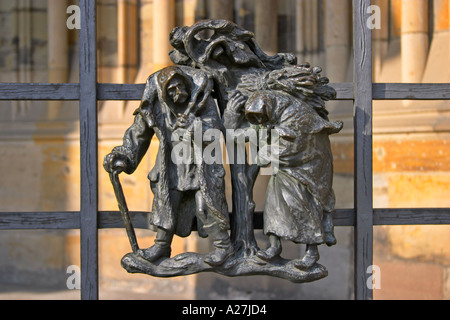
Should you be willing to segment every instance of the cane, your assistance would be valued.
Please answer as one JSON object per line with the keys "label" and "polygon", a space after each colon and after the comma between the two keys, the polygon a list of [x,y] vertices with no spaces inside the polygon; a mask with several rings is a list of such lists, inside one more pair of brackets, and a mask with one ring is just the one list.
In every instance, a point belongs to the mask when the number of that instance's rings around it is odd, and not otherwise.
{"label": "cane", "polygon": [[139,249],[138,245],[137,240],[133,226],[130,217],[123,191],[118,175],[120,173],[117,171],[113,171],[110,175],[110,177],[118,204],[125,226],[126,231],[133,251],[136,254]]}

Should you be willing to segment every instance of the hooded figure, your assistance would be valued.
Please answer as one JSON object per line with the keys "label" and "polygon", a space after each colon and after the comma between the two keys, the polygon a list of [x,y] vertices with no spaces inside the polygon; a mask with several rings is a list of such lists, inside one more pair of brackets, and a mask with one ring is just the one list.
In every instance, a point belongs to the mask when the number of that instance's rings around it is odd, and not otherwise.
{"label": "hooded figure", "polygon": [[[152,247],[138,251],[147,261],[154,261],[161,257],[170,257],[172,239],[175,234],[186,238],[191,232],[194,220],[196,217],[199,234],[203,236],[209,235],[212,239],[216,250],[205,257],[205,262],[214,265],[221,265],[231,254],[231,245],[228,233],[229,225],[228,209],[225,197],[224,170],[222,163],[206,164],[203,160],[203,151],[205,146],[215,141],[205,141],[203,133],[211,128],[224,130],[215,102],[211,96],[212,80],[205,72],[184,66],[173,66],[164,69],[150,76],[147,81],[140,107],[135,112],[135,123],[126,131],[122,146],[114,148],[111,154],[106,156],[104,165],[106,170],[110,172],[119,169],[129,174],[133,173],[147,150],[155,133],[159,141],[159,148],[155,165],[149,174],[149,179],[154,197],[152,213],[149,222],[157,232],[155,243]],[[200,152],[201,160],[194,161],[195,152]],[[201,141],[194,141],[193,136],[200,133]]]}
{"label": "hooded figure", "polygon": [[271,245],[267,250],[258,252],[258,257],[269,260],[278,255],[281,251],[280,238],[307,245],[307,254],[295,265],[300,268],[309,268],[319,259],[317,246],[327,242],[327,235],[323,223],[324,213],[330,213],[334,210],[335,198],[332,188],[333,169],[332,156],[329,138],[330,134],[338,133],[342,127],[342,122],[330,122],[323,118],[310,106],[286,93],[277,91],[261,91],[252,95],[247,102],[245,111],[247,119],[252,123],[267,125],[277,132],[278,140],[277,148],[273,148],[269,159],[277,168],[269,181],[266,195],[264,211],[264,231],[270,238]]}
{"label": "hooded figure", "polygon": [[344,124],[340,121],[330,122],[323,102],[334,97],[335,91],[326,85],[328,79],[319,77],[320,68],[309,68],[309,66],[297,66],[250,77],[246,83],[241,84],[229,104],[229,110],[238,110],[242,108],[246,119],[257,128],[271,129],[270,153],[260,151],[265,147],[260,145],[259,162],[264,165],[271,163],[275,167],[267,189],[264,210],[264,232],[269,236],[270,246],[265,250],[261,250],[257,254],[262,260],[271,260],[281,253],[280,238],[307,245],[305,255],[294,263],[299,269],[307,269],[313,266],[319,258],[317,246],[321,244],[333,245],[335,241],[332,229],[331,213],[334,209],[335,197],[332,189],[333,175],[333,160],[330,143],[329,135],[338,133]]}

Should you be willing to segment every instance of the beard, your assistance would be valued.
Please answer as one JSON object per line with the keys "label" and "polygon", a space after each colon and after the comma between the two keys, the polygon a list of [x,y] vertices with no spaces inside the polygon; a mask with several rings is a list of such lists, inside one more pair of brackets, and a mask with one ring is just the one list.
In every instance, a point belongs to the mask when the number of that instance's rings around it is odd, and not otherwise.
{"label": "beard", "polygon": [[181,94],[179,94],[174,97],[173,102],[176,104],[181,104],[185,103],[188,97],[188,95],[183,93]]}

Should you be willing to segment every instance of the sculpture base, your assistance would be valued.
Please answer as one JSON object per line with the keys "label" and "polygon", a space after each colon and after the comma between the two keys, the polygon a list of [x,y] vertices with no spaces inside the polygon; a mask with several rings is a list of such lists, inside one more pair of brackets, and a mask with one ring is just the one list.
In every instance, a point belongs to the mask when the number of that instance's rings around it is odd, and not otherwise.
{"label": "sculpture base", "polygon": [[288,280],[295,283],[302,283],[315,281],[323,278],[328,275],[328,271],[324,266],[317,264],[306,270],[301,270],[295,267],[293,261],[284,259],[280,257],[269,262],[264,261],[254,256],[231,259],[220,266],[216,267],[211,266],[204,262],[205,255],[201,254],[188,252],[180,254],[172,258],[162,258],[154,262],[149,262],[137,254],[131,253],[124,256],[121,261],[122,267],[130,273],[141,273],[164,278],[189,275],[204,272],[213,272],[231,277],[255,275],[268,275]]}

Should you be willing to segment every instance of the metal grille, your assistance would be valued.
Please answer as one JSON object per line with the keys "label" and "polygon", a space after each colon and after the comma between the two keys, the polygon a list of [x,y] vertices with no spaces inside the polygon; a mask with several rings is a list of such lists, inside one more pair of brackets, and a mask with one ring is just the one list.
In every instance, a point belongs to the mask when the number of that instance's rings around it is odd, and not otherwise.
{"label": "metal grille", "polygon": [[[80,79],[79,84],[70,84],[0,83],[0,100],[74,100],[80,102],[81,204],[80,211],[72,212],[0,212],[0,230],[27,229],[79,229],[81,236],[81,300],[98,300],[99,287],[98,276],[98,228],[122,228],[123,224],[119,212],[98,212],[97,102],[103,100],[140,100],[145,85],[123,84],[107,84],[97,83],[96,30],[96,1],[88,0],[79,0],[81,12],[81,29],[79,33]],[[366,284],[368,276],[367,270],[373,263],[373,225],[433,225],[450,224],[450,209],[417,208],[413,209],[373,209],[372,182],[373,173],[372,166],[372,100],[450,100],[450,84],[418,84],[372,83],[372,33],[365,25],[370,16],[367,9],[371,4],[371,0],[353,0],[354,74],[354,83],[331,84],[337,91],[337,100],[353,100],[354,107],[354,209],[337,209],[334,220],[336,226],[354,226],[354,272],[355,298],[359,300],[373,299],[373,294]],[[146,226],[147,212],[132,212],[133,223],[137,228]],[[255,227],[262,228],[262,219],[260,214],[255,214]]]}

